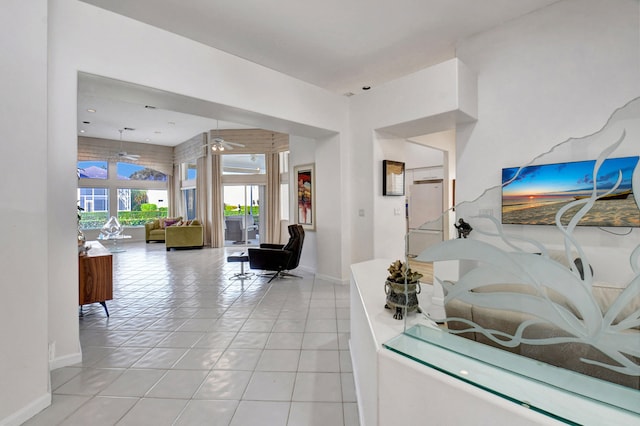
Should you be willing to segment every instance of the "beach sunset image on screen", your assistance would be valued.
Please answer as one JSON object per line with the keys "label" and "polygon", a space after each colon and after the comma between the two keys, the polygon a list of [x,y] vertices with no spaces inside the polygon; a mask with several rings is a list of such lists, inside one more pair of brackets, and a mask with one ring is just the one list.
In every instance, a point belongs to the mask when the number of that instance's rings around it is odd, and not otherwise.
{"label": "beach sunset image on screen", "polygon": [[[568,209],[562,216],[562,224],[566,225],[594,194],[596,199],[592,207],[577,224],[587,226],[616,227],[640,227],[640,213],[633,189],[633,175],[638,165],[639,156],[629,157],[607,159],[601,164],[594,179],[595,160],[529,166],[521,168],[515,167],[502,169],[502,224],[515,224],[552,225],[556,223],[556,214],[563,206],[576,201],[584,201]],[[636,188],[638,194],[640,189]]]}

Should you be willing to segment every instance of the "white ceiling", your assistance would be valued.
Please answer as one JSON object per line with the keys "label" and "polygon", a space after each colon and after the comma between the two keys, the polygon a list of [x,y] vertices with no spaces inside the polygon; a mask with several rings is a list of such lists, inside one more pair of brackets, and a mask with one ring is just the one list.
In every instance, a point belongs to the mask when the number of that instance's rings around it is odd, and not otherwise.
{"label": "white ceiling", "polygon": [[[269,2],[262,0],[81,0],[88,3],[192,39],[339,94],[361,93],[363,86],[375,87],[386,82],[454,57],[458,41],[549,5],[560,0],[373,0],[278,0]],[[201,117],[186,117],[156,110],[140,110],[140,102],[133,99],[127,103],[103,102],[97,97],[86,97],[80,92],[79,109],[79,131],[83,121],[91,121],[91,136],[119,138],[118,128],[155,129],[146,131],[150,137],[140,133],[129,140],[174,145],[199,133],[202,126],[215,128],[215,120],[209,123]],[[109,117],[100,117],[97,112],[88,119],[80,116],[89,106],[109,113]],[[189,136],[176,142],[174,138],[183,132]]]}

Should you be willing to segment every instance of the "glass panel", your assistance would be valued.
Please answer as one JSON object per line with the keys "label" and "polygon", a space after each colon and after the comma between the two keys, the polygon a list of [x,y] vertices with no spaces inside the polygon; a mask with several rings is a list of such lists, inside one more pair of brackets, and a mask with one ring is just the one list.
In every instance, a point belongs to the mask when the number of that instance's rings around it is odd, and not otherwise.
{"label": "glass panel", "polygon": [[187,163],[182,163],[182,181],[188,181],[195,180],[197,177],[197,167],[196,163],[193,163],[189,162]]}
{"label": "glass panel", "polygon": [[167,190],[154,190],[140,189],[118,188],[118,213],[117,218],[121,225],[129,227],[142,226],[146,223],[156,218],[167,217]]}
{"label": "glass panel", "polygon": [[108,179],[108,170],[107,161],[78,161],[77,167],[78,171],[78,177],[84,179]]}
{"label": "glass panel", "polygon": [[[616,111],[601,130],[585,137],[571,138],[517,167],[509,163],[491,171],[496,177],[495,186],[487,188],[476,199],[457,203],[451,228],[457,227],[458,238],[434,244],[420,253],[415,260],[434,263],[431,296],[420,300],[425,315],[407,314],[405,336],[418,345],[418,350],[405,351],[409,358],[433,366],[434,360],[422,358],[420,345],[443,345],[447,349],[545,384],[551,389],[556,387],[639,414],[640,378],[640,247],[637,237],[640,225],[640,171],[637,142],[640,137],[640,101],[639,97]],[[511,399],[521,399],[519,394],[497,389],[495,381],[479,378],[475,384]],[[564,409],[547,401],[550,414]],[[529,186],[515,193],[510,189],[525,183]],[[573,168],[580,168],[580,175],[568,173]],[[433,329],[448,333],[445,339]],[[387,345],[402,353],[397,344]]]}
{"label": "glass panel", "polygon": [[289,183],[280,183],[280,220],[289,220]]}
{"label": "glass panel", "polygon": [[289,157],[290,153],[289,151],[285,151],[283,152],[279,152],[279,173],[282,174],[288,173],[289,169]]}
{"label": "glass panel", "polygon": [[135,164],[118,162],[117,165],[117,174],[119,180],[133,180],[156,181],[166,181],[168,176],[156,170]]}
{"label": "glass panel", "polygon": [[196,188],[182,189],[183,194],[186,211],[186,219],[191,220],[195,219],[197,215],[196,206]]}
{"label": "glass panel", "polygon": [[224,185],[224,215],[225,245],[258,245],[260,241],[260,192],[263,191],[264,186],[252,185],[240,185],[236,186],[228,185]]}
{"label": "glass panel", "polygon": [[81,229],[100,229],[107,220],[109,216],[108,211],[109,201],[108,188],[77,188],[78,200],[78,205],[84,210],[80,212],[81,218],[79,224]]}
{"label": "glass panel", "polygon": [[265,154],[226,154],[221,156],[222,158],[222,169],[224,175],[245,175],[264,174],[266,173],[265,160]]}

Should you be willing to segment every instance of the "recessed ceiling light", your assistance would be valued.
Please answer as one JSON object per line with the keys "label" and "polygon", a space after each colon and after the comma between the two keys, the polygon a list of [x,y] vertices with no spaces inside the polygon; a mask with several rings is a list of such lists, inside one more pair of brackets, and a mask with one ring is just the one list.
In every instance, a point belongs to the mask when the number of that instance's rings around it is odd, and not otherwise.
{"label": "recessed ceiling light", "polygon": [[348,92],[343,94],[345,95],[343,96],[350,97],[356,95],[352,92]]}
{"label": "recessed ceiling light", "polygon": [[148,138],[147,138],[144,140],[148,142],[151,140]]}
{"label": "recessed ceiling light", "polygon": [[80,133],[85,133],[85,131],[86,130],[82,129],[81,128]]}
{"label": "recessed ceiling light", "polygon": [[363,85],[362,90],[365,90],[366,91],[371,89],[371,86],[364,86]]}
{"label": "recessed ceiling light", "polygon": [[88,121],[84,121],[81,123],[86,124],[90,124],[90,122]]}
{"label": "recessed ceiling light", "polygon": [[124,130],[129,131],[133,131],[136,129],[128,127],[124,127]]}
{"label": "recessed ceiling light", "polygon": [[145,108],[148,109],[156,109],[156,107],[154,106],[149,105],[145,105]]}
{"label": "recessed ceiling light", "polygon": [[95,113],[97,111],[94,109],[87,109],[87,112],[91,113]]}

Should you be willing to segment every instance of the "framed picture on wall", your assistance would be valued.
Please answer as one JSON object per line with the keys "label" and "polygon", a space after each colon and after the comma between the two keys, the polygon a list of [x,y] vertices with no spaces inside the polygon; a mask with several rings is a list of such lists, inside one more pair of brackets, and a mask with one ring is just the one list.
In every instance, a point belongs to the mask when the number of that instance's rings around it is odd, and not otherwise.
{"label": "framed picture on wall", "polygon": [[383,160],[383,196],[401,196],[405,195],[405,162],[400,162],[388,160]]}
{"label": "framed picture on wall", "polygon": [[315,214],[315,164],[299,165],[294,168],[294,175],[296,180],[297,196],[296,223],[301,224],[305,230],[315,230],[316,223]]}

